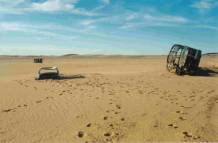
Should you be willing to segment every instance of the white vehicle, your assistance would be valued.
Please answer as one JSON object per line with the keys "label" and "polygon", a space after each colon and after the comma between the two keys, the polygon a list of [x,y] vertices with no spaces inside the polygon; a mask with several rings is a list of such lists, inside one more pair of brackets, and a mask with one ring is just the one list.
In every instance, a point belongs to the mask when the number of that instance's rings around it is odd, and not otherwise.
{"label": "white vehicle", "polygon": [[38,75],[36,79],[38,80],[49,79],[59,79],[60,78],[59,71],[57,67],[43,67],[39,69]]}

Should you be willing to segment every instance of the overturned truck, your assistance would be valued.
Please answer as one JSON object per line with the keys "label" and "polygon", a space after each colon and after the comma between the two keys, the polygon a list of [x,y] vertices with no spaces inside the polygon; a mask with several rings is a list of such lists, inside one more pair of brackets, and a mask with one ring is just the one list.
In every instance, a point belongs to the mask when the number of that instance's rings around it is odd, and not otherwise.
{"label": "overturned truck", "polygon": [[175,44],[171,49],[169,54],[167,58],[167,68],[170,72],[174,72],[179,75],[187,74],[192,75],[194,75],[198,69],[199,63],[200,63],[201,55],[201,50],[195,49],[190,47],[177,44]]}
{"label": "overturned truck", "polygon": [[43,67],[39,69],[37,77],[34,79],[38,80],[53,79],[60,79],[59,71],[57,67]]}

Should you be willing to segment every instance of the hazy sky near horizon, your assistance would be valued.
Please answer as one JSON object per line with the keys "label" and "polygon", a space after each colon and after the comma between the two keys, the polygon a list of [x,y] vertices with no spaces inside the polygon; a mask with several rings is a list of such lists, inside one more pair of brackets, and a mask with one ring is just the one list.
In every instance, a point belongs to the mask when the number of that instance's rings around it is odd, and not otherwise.
{"label": "hazy sky near horizon", "polygon": [[171,46],[175,43],[182,44],[201,49],[204,53],[211,52],[218,52],[218,0],[0,0],[0,55],[27,55],[31,54],[54,55],[58,55],[71,53],[80,54],[128,54],[132,55],[139,54],[167,54]]}

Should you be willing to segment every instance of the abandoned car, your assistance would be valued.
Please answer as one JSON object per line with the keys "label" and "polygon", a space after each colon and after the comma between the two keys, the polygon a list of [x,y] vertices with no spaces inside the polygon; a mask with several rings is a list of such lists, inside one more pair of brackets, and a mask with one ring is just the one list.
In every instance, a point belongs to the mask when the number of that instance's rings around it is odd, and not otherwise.
{"label": "abandoned car", "polygon": [[179,75],[187,74],[191,75],[195,74],[198,69],[199,63],[200,63],[201,55],[201,50],[195,49],[190,47],[177,44],[175,44],[171,49],[169,54],[167,58],[167,68],[170,72],[174,72]]}
{"label": "abandoned car", "polygon": [[57,67],[43,67],[39,69],[38,74],[36,78],[36,80],[51,79],[59,79],[60,78],[59,71]]}

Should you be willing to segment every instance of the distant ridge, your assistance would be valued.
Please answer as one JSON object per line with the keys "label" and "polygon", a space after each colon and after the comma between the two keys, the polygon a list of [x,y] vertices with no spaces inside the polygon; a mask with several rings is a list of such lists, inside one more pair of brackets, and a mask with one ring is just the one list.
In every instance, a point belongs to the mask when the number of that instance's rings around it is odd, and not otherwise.
{"label": "distant ridge", "polygon": [[218,53],[214,52],[215,53],[206,53],[202,55],[213,56],[218,56]]}
{"label": "distant ridge", "polygon": [[64,54],[66,55],[61,55],[62,57],[66,57],[75,56],[79,56],[79,54]]}
{"label": "distant ridge", "polygon": [[112,55],[96,54],[88,54],[84,55],[76,54],[65,54],[67,55],[62,55],[59,57],[68,58],[75,58],[79,57],[86,58],[128,58],[126,57],[131,58],[143,58],[152,57],[167,56],[165,55],[122,55],[116,54]]}
{"label": "distant ridge", "polygon": [[18,59],[27,58],[33,58],[37,57],[48,58],[46,57],[51,58],[81,58],[79,57],[84,58],[127,58],[125,57],[132,58],[141,58],[158,57],[164,57],[167,55],[122,55],[116,54],[112,55],[96,54],[87,54],[83,55],[77,54],[66,54],[62,55],[0,55],[0,58],[20,58]]}

